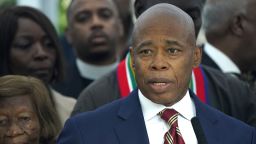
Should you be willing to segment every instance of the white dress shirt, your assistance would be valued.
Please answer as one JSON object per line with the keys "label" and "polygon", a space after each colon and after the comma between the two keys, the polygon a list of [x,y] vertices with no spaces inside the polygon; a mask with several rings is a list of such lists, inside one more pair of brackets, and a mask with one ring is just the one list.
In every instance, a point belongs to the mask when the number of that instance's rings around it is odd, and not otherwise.
{"label": "white dress shirt", "polygon": [[222,72],[227,73],[233,73],[240,74],[241,72],[237,65],[225,54],[221,51],[209,43],[207,41],[204,45],[204,50],[213,61],[218,65]]}
{"label": "white dress shirt", "polygon": [[116,68],[119,62],[118,61],[114,63],[109,65],[99,66],[94,65],[86,63],[80,59],[78,58],[77,57],[76,62],[78,69],[79,72],[82,77],[88,79],[95,80],[110,72]]}
{"label": "white dress shirt", "polygon": [[170,128],[170,126],[157,114],[165,108],[174,109],[181,114],[178,115],[178,125],[183,138],[185,143],[188,144],[196,144],[198,143],[191,123],[191,119],[196,116],[196,112],[194,103],[190,96],[188,90],[186,94],[180,101],[173,105],[169,107],[155,103],[150,100],[143,95],[139,89],[138,94],[139,92],[139,98],[141,105],[145,123],[149,140],[150,144],[163,144],[164,142],[164,135]]}

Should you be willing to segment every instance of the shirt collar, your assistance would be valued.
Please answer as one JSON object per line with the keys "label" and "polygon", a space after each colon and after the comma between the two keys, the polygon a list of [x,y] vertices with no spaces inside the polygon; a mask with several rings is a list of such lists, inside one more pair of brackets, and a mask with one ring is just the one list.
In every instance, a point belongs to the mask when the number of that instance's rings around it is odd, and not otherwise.
{"label": "shirt collar", "polygon": [[80,74],[83,78],[90,79],[94,80],[99,78],[115,69],[117,67],[118,63],[118,61],[114,63],[109,65],[99,66],[94,65],[90,64],[87,63],[78,58],[76,60],[76,64],[78,68],[78,70]]}
{"label": "shirt collar", "polygon": [[185,95],[180,101],[169,107],[163,106],[165,105],[157,104],[155,103],[150,100],[143,95],[140,90],[138,92],[139,98],[141,105],[144,118],[145,121],[148,121],[154,117],[161,111],[166,108],[173,109],[174,109],[178,112],[179,112],[181,116],[188,120],[190,120],[194,117],[196,116],[196,111],[194,103],[190,95],[188,90]]}
{"label": "shirt collar", "polygon": [[240,74],[241,72],[237,65],[226,55],[221,51],[209,43],[207,41],[204,45],[204,50],[208,55],[220,68],[222,72],[227,73],[235,73]]}

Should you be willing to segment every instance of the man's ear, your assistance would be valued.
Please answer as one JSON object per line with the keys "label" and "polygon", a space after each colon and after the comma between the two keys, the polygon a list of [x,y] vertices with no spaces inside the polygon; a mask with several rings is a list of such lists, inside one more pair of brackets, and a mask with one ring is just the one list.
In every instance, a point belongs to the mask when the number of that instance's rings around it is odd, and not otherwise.
{"label": "man's ear", "polygon": [[232,20],[230,26],[231,33],[235,35],[240,37],[243,36],[245,25],[246,20],[244,16],[242,14],[235,16]]}
{"label": "man's ear", "polygon": [[194,51],[193,58],[194,63],[193,64],[193,68],[198,67],[200,65],[202,56],[202,48],[198,47],[196,47]]}
{"label": "man's ear", "polygon": [[135,69],[135,65],[134,56],[134,51],[133,47],[131,47],[129,48],[130,54],[132,65],[133,71]]}

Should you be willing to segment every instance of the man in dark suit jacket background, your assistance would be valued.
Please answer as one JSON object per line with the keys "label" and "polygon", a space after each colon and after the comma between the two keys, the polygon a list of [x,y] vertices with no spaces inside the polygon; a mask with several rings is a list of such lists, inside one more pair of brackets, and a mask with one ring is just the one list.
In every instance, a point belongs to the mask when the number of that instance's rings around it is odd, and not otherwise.
{"label": "man in dark suit jacket background", "polygon": [[[132,92],[129,97],[115,101],[97,110],[75,116],[69,119],[59,137],[58,144],[80,144],[84,143],[93,144],[103,143],[112,144],[149,144],[147,143],[157,144],[164,143],[164,136],[170,127],[165,121],[160,118],[159,112],[165,109],[175,109],[178,113],[178,127],[182,138],[185,143],[194,144],[203,140],[204,143],[215,144],[224,144],[228,143],[237,144],[252,144],[256,143],[255,135],[255,128],[249,126],[201,103],[192,92],[188,90],[192,69],[196,67],[200,64],[201,56],[201,52],[200,48],[196,47],[196,41],[192,18],[180,9],[170,4],[157,4],[149,9],[141,15],[135,25],[132,43],[131,53],[133,68],[135,72],[138,89]],[[206,136],[200,135],[197,132],[198,126],[193,128],[190,120],[196,116],[203,127],[199,130]]]}
{"label": "man in dark suit jacket background", "polygon": [[[202,60],[202,64],[208,65],[217,69],[225,73],[230,73],[249,83],[253,89],[256,76],[255,72],[256,70],[256,12],[255,14],[256,2],[253,0],[226,0],[222,1],[218,0],[208,0],[205,5],[203,16],[203,23],[202,27],[204,30],[207,41],[204,45],[204,54]],[[256,92],[256,88],[254,91]]]}

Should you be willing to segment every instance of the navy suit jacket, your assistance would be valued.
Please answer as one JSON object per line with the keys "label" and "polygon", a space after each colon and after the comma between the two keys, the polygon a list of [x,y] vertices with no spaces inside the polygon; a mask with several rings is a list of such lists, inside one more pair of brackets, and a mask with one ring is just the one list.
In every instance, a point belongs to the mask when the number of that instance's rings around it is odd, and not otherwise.
{"label": "navy suit jacket", "polygon": [[[149,142],[145,125],[142,111],[138,96],[138,90],[134,90],[127,98],[117,100],[98,109],[94,111],[82,113],[75,116],[71,118],[66,122],[65,126],[58,139],[58,144],[99,144],[103,143],[108,144],[148,144]],[[256,144],[256,137],[255,128],[249,126],[214,109],[200,102],[200,101],[191,91],[190,94],[194,101],[196,109],[196,114],[201,124],[203,130],[205,134],[208,144]]]}

